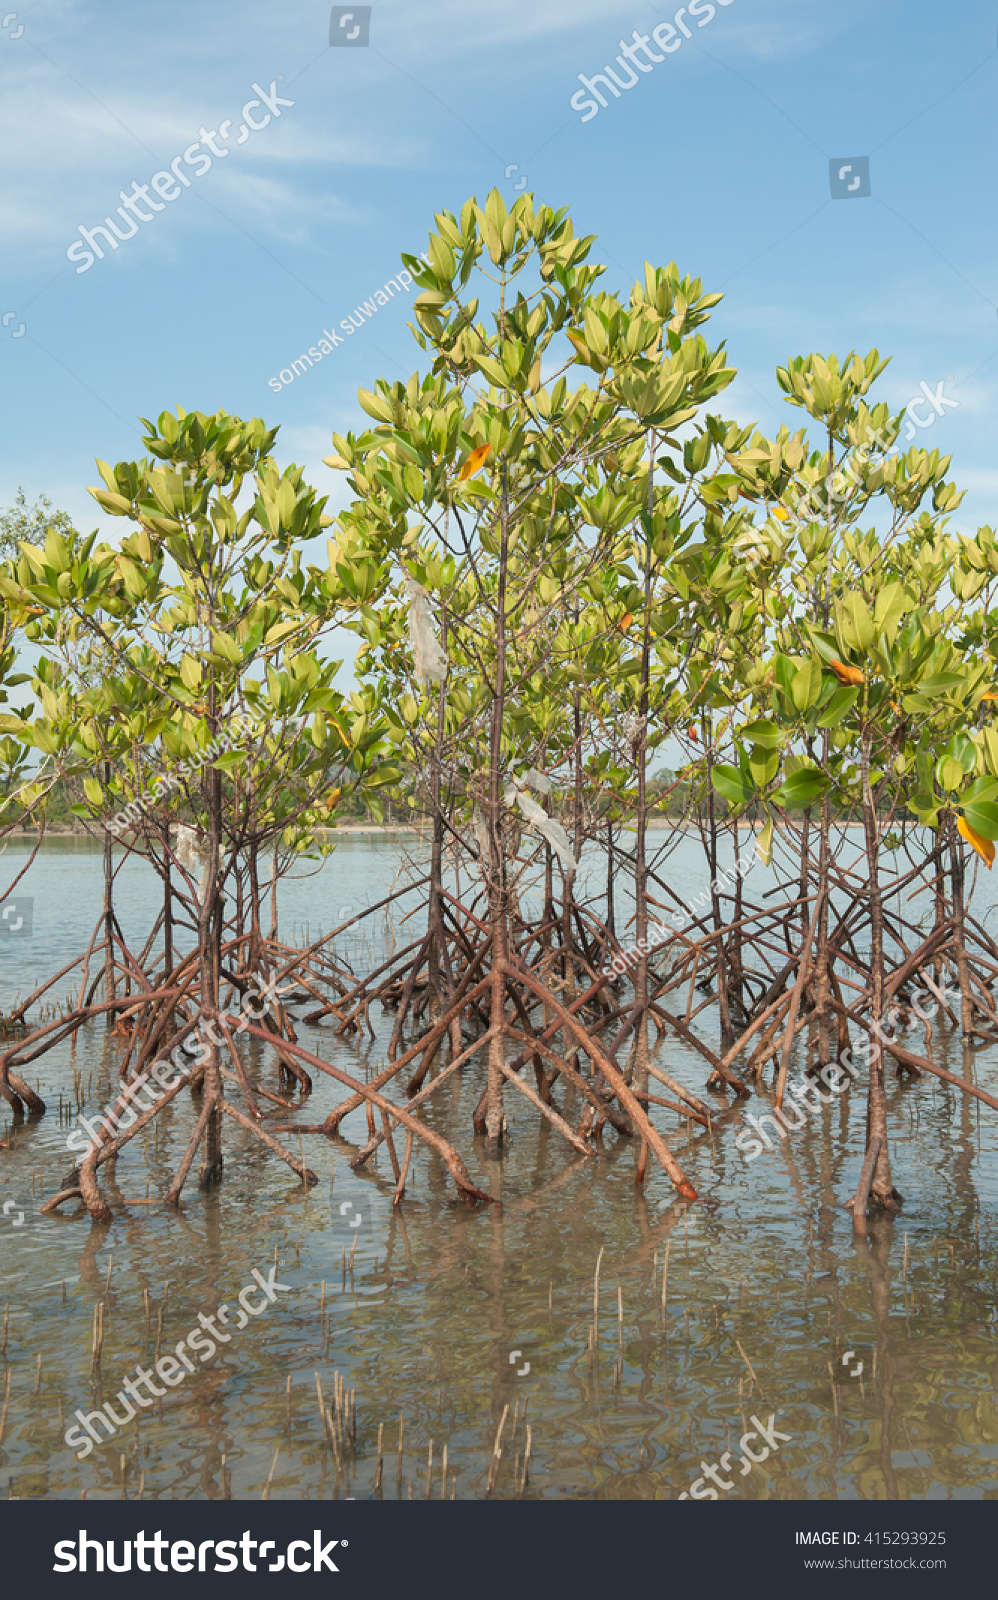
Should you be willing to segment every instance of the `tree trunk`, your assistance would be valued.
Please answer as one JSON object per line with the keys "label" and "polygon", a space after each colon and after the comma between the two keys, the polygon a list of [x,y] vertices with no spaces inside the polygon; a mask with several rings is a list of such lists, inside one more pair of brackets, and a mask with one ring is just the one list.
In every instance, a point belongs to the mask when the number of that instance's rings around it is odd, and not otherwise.
{"label": "tree trunk", "polygon": [[[104,902],[103,915],[105,938],[104,995],[106,1002],[115,999],[114,954],[113,931],[114,927],[113,906],[113,842],[110,830],[105,827],[104,838]],[[104,763],[105,788],[110,785],[111,770],[109,761]],[[107,1017],[109,1026],[114,1014],[108,1010]]]}
{"label": "tree trunk", "polygon": [[[864,730],[862,746],[862,791],[867,860],[871,942],[870,968],[871,1020],[879,1024],[883,1015],[884,973],[882,896],[879,881],[879,832],[870,780],[870,768],[872,736]],[[878,1136],[881,1141],[870,1195],[885,1209],[895,1212],[899,1209],[891,1175],[886,1117],[886,1103],[883,1050],[878,1046],[870,1054],[867,1125],[867,1146]]]}
{"label": "tree trunk", "polygon": [[[221,1070],[221,1050],[216,1041],[220,999],[222,928],[224,905],[220,884],[221,824],[222,811],[221,772],[211,765],[206,771],[205,784],[209,825],[208,840],[208,866],[201,878],[198,923],[201,976],[201,1013],[207,1028],[207,1054],[204,1063],[203,1091],[207,1116],[202,1163],[198,1173],[199,1188],[207,1189],[220,1180],[223,1166],[221,1129],[223,1088]],[[219,726],[214,673],[209,688],[209,725],[212,741],[217,737]]]}
{"label": "tree trunk", "polygon": [[707,779],[710,889],[716,953],[716,972],[722,1054],[726,1053],[735,1041],[728,1002],[726,953],[722,934],[723,920],[717,882],[717,823],[715,805],[715,794],[711,777],[713,762],[713,740],[712,719],[706,715],[702,720],[703,739],[707,758]]}
{"label": "tree trunk", "polygon": [[509,541],[508,470],[504,461],[501,472],[500,542],[496,611],[496,680],[491,712],[489,788],[489,919],[492,969],[487,1097],[485,1120],[487,1142],[490,1149],[499,1150],[504,1136],[503,1091],[505,988],[504,967],[509,954],[507,908],[502,818],[502,743],[505,696],[506,626],[506,595]]}
{"label": "tree trunk", "polygon": [[961,1019],[962,1033],[965,1040],[973,1033],[973,1006],[970,975],[965,938],[965,904],[964,900],[965,876],[963,853],[952,818],[950,824],[951,877],[954,929],[953,935],[961,994]]}
{"label": "tree trunk", "polygon": [[[830,996],[828,939],[831,801],[826,795],[822,802],[819,838],[818,890],[821,905],[817,934],[817,948],[814,979],[814,1000],[818,1026],[817,1052],[817,1066],[822,1066],[830,1062]],[[823,730],[821,764],[823,770],[827,770],[830,740],[828,730]]]}
{"label": "tree trunk", "polygon": [[[430,757],[430,775],[432,830],[429,891],[428,898],[428,1020],[432,1026],[444,1012],[444,985],[441,967],[442,916],[441,901],[444,830],[441,796],[441,761],[446,709],[444,685],[438,685],[438,706],[437,725]],[[422,1066],[425,1072],[431,1067],[440,1049],[435,1045]],[[446,619],[444,623],[443,647],[446,654]]]}
{"label": "tree trunk", "polygon": [[[638,1009],[633,1050],[633,1086],[638,1097],[647,1096],[649,1089],[648,1059],[648,917],[646,839],[647,817],[647,727],[650,698],[653,505],[653,485],[655,433],[652,429],[649,434],[647,510],[648,516],[645,550],[643,627],[640,684],[641,691],[638,710],[639,730],[635,748],[637,772],[637,797],[635,859],[635,915],[636,959],[633,978],[634,1002]],[[648,1146],[642,1141],[638,1157],[635,1182],[642,1185],[647,1172]],[[647,1107],[648,1101],[641,1099],[642,1106]]]}

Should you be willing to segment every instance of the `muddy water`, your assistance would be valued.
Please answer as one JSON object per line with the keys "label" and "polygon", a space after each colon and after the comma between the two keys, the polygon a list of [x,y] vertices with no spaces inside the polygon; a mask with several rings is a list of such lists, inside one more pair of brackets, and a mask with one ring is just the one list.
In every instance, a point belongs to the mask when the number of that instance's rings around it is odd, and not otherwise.
{"label": "muddy water", "polygon": [[[418,1153],[403,1207],[392,1211],[393,1176],[385,1151],[358,1176],[346,1164],[367,1126],[361,1111],[333,1143],[306,1135],[303,1147],[321,1182],[306,1198],[279,1163],[227,1122],[225,1182],[206,1198],[191,1184],[177,1216],[140,1202],[163,1195],[191,1130],[189,1107],[167,1110],[104,1180],[116,1217],[104,1228],[77,1216],[37,1214],[70,1165],[59,1115],[81,1074],[90,1115],[109,1099],[118,1061],[115,1039],[97,1026],[30,1068],[51,1113],[21,1127],[6,1122],[0,1154],[0,1299],[9,1305],[3,1384],[10,1380],[0,1440],[0,1479],[19,1497],[306,1497],[485,1496],[499,1422],[507,1413],[491,1493],[498,1497],[676,1498],[715,1466],[721,1498],[998,1498],[996,1387],[996,1115],[938,1082],[888,1083],[891,1154],[905,1210],[858,1244],[841,1203],[853,1190],[862,1158],[865,1113],[859,1093],[845,1093],[810,1124],[748,1165],[734,1143],[743,1113],[723,1111],[714,1139],[655,1113],[702,1199],[686,1208],[656,1170],[642,1195],[634,1189],[635,1152],[610,1131],[597,1160],[579,1158],[510,1090],[510,1146],[496,1162],[469,1133],[484,1067],[448,1083],[427,1112],[432,1125],[457,1138],[474,1181],[502,1200],[502,1208],[464,1209],[440,1164]],[[34,898],[32,936],[0,939],[0,1004],[4,1008],[85,947],[100,901],[100,856],[84,844],[56,840],[19,888]],[[394,879],[403,846],[393,839],[346,839],[317,875],[281,889],[282,933],[329,928],[342,905],[373,903]],[[64,1431],[107,1398],[123,1421],[122,1380],[167,1354],[223,1302],[230,1336],[213,1359],[155,1398],[80,1462]],[[382,1062],[392,1018],[372,1016],[379,1035],[358,1051],[319,1028],[301,1028],[301,1042],[355,1073]],[[334,1450],[320,1431],[315,1373],[330,1400],[336,1371],[356,1393],[356,1437]],[[119,913],[128,938],[140,942],[154,915],[152,877],[136,862],[119,876]],[[995,1052],[969,1053],[936,1031],[936,1060],[996,1091]],[[681,1043],[666,1041],[659,1057],[669,1072],[703,1092],[704,1064]],[[669,873],[687,891],[704,878],[698,846],[684,840]],[[248,1301],[261,1312],[238,1325],[238,1294],[277,1260],[275,1303],[254,1287]],[[319,1121],[340,1092],[322,1080],[291,1122]],[[95,1306],[105,1303],[100,1370],[90,1368]],[[532,1451],[525,1489],[517,1486],[528,1426]],[[385,937],[384,926],[352,954],[361,963]],[[255,1057],[250,1074],[273,1086],[273,1065]],[[555,1095],[571,1123],[579,1104],[560,1088]],[[698,1022],[711,1040],[716,1024],[706,1011]],[[594,1343],[594,1273],[601,1261]],[[11,844],[3,867],[25,858]],[[772,1415],[779,1438],[762,1444]]]}

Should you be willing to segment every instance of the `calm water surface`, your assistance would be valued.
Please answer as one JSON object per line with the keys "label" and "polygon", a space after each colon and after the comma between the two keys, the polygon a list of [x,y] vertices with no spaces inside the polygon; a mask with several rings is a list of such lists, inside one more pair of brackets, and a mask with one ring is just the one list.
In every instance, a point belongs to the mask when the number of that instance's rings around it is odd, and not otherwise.
{"label": "calm water surface", "polygon": [[[479,1063],[428,1101],[427,1120],[458,1143],[474,1180],[504,1204],[466,1210],[440,1163],[417,1151],[403,1206],[392,1210],[393,1176],[385,1150],[358,1175],[346,1163],[367,1132],[362,1110],[333,1142],[305,1135],[305,1155],[321,1180],[306,1198],[282,1165],[227,1121],[225,1182],[207,1198],[189,1181],[179,1215],[137,1202],[163,1195],[192,1130],[189,1104],[168,1108],[101,1178],[116,1217],[105,1227],[73,1214],[38,1215],[70,1166],[58,1110],[82,1072],[90,1115],[110,1097],[119,1059],[117,1040],[96,1024],[28,1069],[51,1111],[37,1121],[0,1127],[0,1273],[9,1314],[3,1383],[11,1382],[0,1439],[0,1469],[16,1497],[307,1497],[484,1496],[498,1427],[508,1406],[493,1497],[512,1497],[529,1425],[532,1447],[526,1497],[675,1498],[730,1451],[721,1498],[854,1499],[998,1498],[996,1386],[996,1114],[935,1080],[888,1084],[891,1155],[905,1210],[857,1243],[843,1202],[853,1191],[862,1159],[865,1111],[859,1092],[846,1093],[810,1125],[748,1166],[734,1144],[743,1112],[724,1113],[713,1138],[654,1113],[702,1198],[686,1208],[654,1166],[643,1194],[634,1189],[635,1151],[610,1131],[597,1161],[578,1158],[512,1089],[506,1097],[511,1141],[501,1160],[489,1159],[470,1129],[485,1070]],[[32,935],[0,939],[0,1008],[5,1009],[87,946],[101,899],[101,854],[86,841],[52,840],[19,888],[33,898]],[[62,1439],[76,1412],[115,1398],[124,1378],[169,1351],[205,1316],[275,1265],[286,1291],[221,1350],[81,1462]],[[335,924],[343,906],[373,904],[395,881],[406,846],[391,838],[344,838],[321,870],[280,888],[281,936],[314,937]],[[298,1028],[302,1044],[360,1076],[382,1064],[393,1017],[372,1012],[378,1039],[350,1045],[325,1028]],[[156,917],[157,882],[140,861],[127,862],[118,876],[118,917],[136,949]],[[356,1392],[356,1442],[337,1460],[320,1431],[315,1373],[329,1402],[337,1371]],[[358,970],[392,937],[405,944],[420,930],[415,897],[348,948]],[[969,1052],[936,1032],[937,1061],[997,1092],[996,1052]],[[789,1437],[745,1476],[736,1459],[753,1414]],[[658,1056],[665,1069],[702,1094],[705,1063],[680,1041],[666,1040]],[[311,1101],[291,1116],[272,1107],[265,1123],[319,1121],[343,1092],[317,1074]],[[686,894],[704,887],[700,845],[682,840],[667,875]],[[101,1373],[90,1374],[94,1306],[105,1300]],[[594,1273],[601,1252],[598,1335],[590,1354]],[[249,1074],[275,1088],[274,1063],[254,1055]],[[28,853],[14,841],[2,861],[7,883]],[[570,1123],[580,1114],[574,1093],[555,1092]],[[384,1476],[376,1489],[379,1423],[383,1424]],[[716,1020],[706,1011],[697,1024],[716,1043]]]}

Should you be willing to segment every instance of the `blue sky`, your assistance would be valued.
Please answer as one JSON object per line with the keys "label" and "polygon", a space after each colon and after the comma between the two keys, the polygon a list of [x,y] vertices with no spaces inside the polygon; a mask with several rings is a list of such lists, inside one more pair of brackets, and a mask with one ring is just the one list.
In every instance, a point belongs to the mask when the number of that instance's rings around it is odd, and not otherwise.
{"label": "blue sky", "polygon": [[[879,393],[898,409],[926,386],[955,400],[917,438],[954,454],[952,473],[968,492],[957,526],[997,520],[992,408],[998,373],[998,261],[994,175],[998,5],[987,0],[946,7],[923,0],[732,0],[725,6],[694,0],[698,18],[648,0],[375,1],[368,48],[329,48],[330,6],[302,0],[270,5],[180,0],[162,7],[35,0],[0,27],[0,122],[3,142],[0,313],[14,313],[0,330],[0,504],[46,492],[84,528],[120,532],[89,500],[96,455],[114,461],[142,453],[137,417],[173,407],[228,410],[280,425],[279,458],[301,462],[334,509],[344,501],[336,475],[321,464],[333,431],[362,424],[355,390],[412,372],[419,356],[397,299],[279,394],[267,383],[397,271],[400,250],[424,250],[433,212],[498,185],[511,202],[524,175],[538,200],[571,208],[578,231],[597,233],[608,287],[628,288],[647,260],[678,265],[725,295],[709,326],[740,372],[720,408],[769,432],[801,418],[780,399],[773,369],[794,353],[878,349],[893,356]],[[80,274],[66,249],[176,157],[187,182],[128,239]],[[580,80],[613,65],[622,43],[657,28],[673,49],[589,121],[569,104]],[[831,200],[828,162],[870,156],[871,196]],[[294,103],[236,144],[253,83]],[[200,178],[184,158],[203,128],[227,149]]]}

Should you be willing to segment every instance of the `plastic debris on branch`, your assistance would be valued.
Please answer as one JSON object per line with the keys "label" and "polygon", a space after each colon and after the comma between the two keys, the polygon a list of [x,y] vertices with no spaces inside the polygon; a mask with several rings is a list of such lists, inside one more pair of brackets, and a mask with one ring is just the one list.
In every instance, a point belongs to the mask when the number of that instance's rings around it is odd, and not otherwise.
{"label": "plastic debris on branch", "polygon": [[549,780],[531,768],[522,776],[510,775],[511,780],[506,788],[504,797],[510,806],[515,798],[521,813],[528,825],[542,836],[559,857],[567,873],[575,873],[578,864],[575,859],[570,840],[562,825],[543,811],[541,807],[525,790],[528,783],[543,794],[549,792],[551,787]]}
{"label": "plastic debris on branch", "polygon": [[444,683],[447,672],[447,659],[433,631],[428,593],[408,575],[406,581],[410,598],[409,621],[410,644],[413,652],[415,678],[422,683]]}
{"label": "plastic debris on branch", "polygon": [[201,872],[198,896],[200,901],[204,902],[209,863],[208,840],[195,829],[186,825],[180,824],[175,827],[174,854],[179,865],[186,871],[192,874]]}
{"label": "plastic debris on branch", "polygon": [[638,750],[647,726],[647,717],[628,714],[623,717],[621,725],[623,734],[631,750],[632,759],[636,759]]}
{"label": "plastic debris on branch", "polygon": [[512,807],[520,791],[526,786],[545,796],[551,792],[553,785],[548,777],[531,767],[521,774],[508,773],[504,790],[504,800],[507,806]]}
{"label": "plastic debris on branch", "polygon": [[524,782],[540,794],[547,795],[552,789],[551,780],[533,768],[529,768],[522,776]]}

